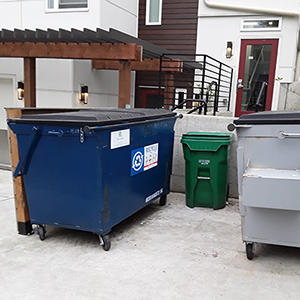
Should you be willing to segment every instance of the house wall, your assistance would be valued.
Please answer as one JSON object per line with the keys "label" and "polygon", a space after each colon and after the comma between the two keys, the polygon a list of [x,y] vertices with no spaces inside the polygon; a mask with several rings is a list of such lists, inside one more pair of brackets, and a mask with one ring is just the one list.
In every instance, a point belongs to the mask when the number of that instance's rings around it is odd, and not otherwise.
{"label": "house wall", "polygon": [[280,85],[279,100],[278,106],[278,110],[300,110],[300,82],[294,82],[290,83],[284,83]]}
{"label": "house wall", "polygon": [[[12,30],[16,28],[19,29],[29,29],[34,30],[38,28],[45,30],[49,28],[56,30],[60,28],[68,30],[72,28],[82,30],[86,28],[93,30],[100,28],[107,30],[113,28],[137,37],[137,31],[138,1],[106,0],[97,1],[89,0],[89,6],[87,10],[79,11],[64,11],[62,10],[54,12],[46,9],[47,0],[10,0],[0,0],[0,28]],[[89,103],[84,107],[99,107],[104,106],[117,107],[118,103],[118,71],[112,71],[92,70],[90,61],[47,59],[36,59],[36,71],[37,107],[80,107],[84,105],[78,101],[78,93],[80,88],[80,84],[85,84],[89,86]],[[18,81],[24,81],[23,70],[23,60],[16,58],[0,58],[0,78],[13,78],[12,87],[15,91]],[[7,152],[0,149],[0,164],[9,164]],[[134,85],[135,75],[132,71],[131,105],[134,105]],[[13,106],[24,106],[24,101],[16,101],[15,97],[14,99],[9,99]],[[3,144],[7,143],[7,134],[5,133],[0,136],[0,143]],[[8,106],[0,99],[0,114],[4,116],[4,106]]]}
{"label": "house wall", "polygon": [[[197,23],[198,0],[189,0],[185,1],[173,0],[163,0],[162,5],[162,20],[161,25],[145,25],[146,13],[146,0],[139,0],[139,16],[138,37],[169,50],[179,53],[196,53]],[[157,87],[159,84],[159,76],[158,72],[137,72],[136,87],[136,106],[140,106],[141,94],[141,87],[147,86],[148,87]]]}
{"label": "house wall", "polygon": [[[236,92],[236,86],[239,64],[241,39],[278,39],[279,41],[275,78],[279,77],[283,78],[280,82],[289,83],[294,81],[297,52],[299,25],[298,17],[292,16],[286,16],[282,14],[272,15],[275,17],[282,17],[282,26],[281,30],[275,31],[241,31],[242,18],[262,18],[273,17],[270,14],[256,13],[244,11],[211,8],[205,5],[204,0],[199,0],[198,23],[197,48],[197,53],[206,53],[231,66],[234,70],[232,92],[232,99],[235,100]],[[288,13],[289,12],[294,13],[299,11],[300,4],[298,0],[296,1],[290,0],[286,2],[272,1],[242,1],[233,0],[226,1],[226,5],[238,5],[246,7],[258,8],[267,10],[272,9]],[[278,109],[278,102],[280,83],[275,81],[272,104],[272,110]],[[229,59],[225,59],[225,52],[227,41],[233,41],[233,56]],[[235,101],[231,101],[231,111],[235,111]],[[225,4],[220,0],[215,0],[209,3]]]}
{"label": "house wall", "polygon": [[196,47],[195,43],[197,35],[197,18],[198,0],[188,0],[184,1],[174,0],[163,0],[162,5],[162,20],[161,25],[145,25],[146,7],[146,0],[139,0],[139,38],[143,39],[167,49],[180,53],[195,53]]}

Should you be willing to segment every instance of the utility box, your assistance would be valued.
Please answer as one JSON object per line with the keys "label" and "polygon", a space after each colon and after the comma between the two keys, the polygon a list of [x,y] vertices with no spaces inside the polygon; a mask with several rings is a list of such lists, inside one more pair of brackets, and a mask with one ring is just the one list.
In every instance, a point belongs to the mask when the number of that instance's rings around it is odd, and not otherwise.
{"label": "utility box", "polygon": [[30,115],[24,115],[20,118],[8,119],[8,125],[17,136],[20,160],[13,176],[23,176],[24,180],[31,222],[38,225],[38,232],[42,241],[45,237],[45,225],[55,226],[93,232],[99,234],[101,244],[106,251],[110,248],[110,242],[108,234],[115,225],[155,200],[160,197],[160,204],[165,205],[167,195],[170,191],[170,179],[172,163],[174,133],[175,113],[162,109],[106,109],[96,110],[91,109],[72,112]]}

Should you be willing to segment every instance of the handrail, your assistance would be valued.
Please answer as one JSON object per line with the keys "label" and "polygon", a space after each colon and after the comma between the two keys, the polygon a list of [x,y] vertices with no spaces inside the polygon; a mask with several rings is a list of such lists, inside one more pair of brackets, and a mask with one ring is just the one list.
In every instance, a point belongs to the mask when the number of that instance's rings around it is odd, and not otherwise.
{"label": "handrail", "polygon": [[[232,82],[233,68],[208,55],[202,54],[177,54],[182,61],[183,65],[182,72],[171,72],[172,76],[168,78],[169,71],[163,69],[163,61],[173,58],[171,53],[162,53],[160,60],[159,85],[159,94],[163,99],[163,105],[170,107],[171,104],[176,109],[182,107],[182,104],[189,103],[187,111],[191,110],[193,111],[198,109],[201,114],[202,108],[206,111],[210,111],[215,115],[220,110],[229,110],[232,91]],[[209,86],[213,80],[217,83],[209,87]],[[161,92],[162,87],[164,87],[165,91]],[[183,97],[181,97],[179,93],[183,93]],[[209,88],[207,96],[206,93],[208,88]],[[186,101],[183,99],[190,98]],[[190,62],[194,60],[194,63]]]}
{"label": "handrail", "polygon": [[[189,102],[200,102],[201,104],[195,107],[186,114],[190,114],[198,110],[200,111],[197,113],[201,114],[203,106],[204,108],[204,115],[208,114],[207,113],[207,106],[209,99],[211,90],[212,90],[213,85],[215,85],[215,90],[216,92],[217,88],[218,85],[216,81],[211,81],[206,91],[206,99],[186,99],[175,106],[172,110],[173,111],[180,107]],[[214,98],[214,116],[216,113],[218,104],[217,101],[216,93],[215,91]]]}
{"label": "handrail", "polygon": [[258,97],[256,103],[255,108],[255,112],[259,112],[258,111],[259,106],[263,106],[260,104],[260,102],[264,88],[268,85],[268,83],[264,81],[262,84]]}

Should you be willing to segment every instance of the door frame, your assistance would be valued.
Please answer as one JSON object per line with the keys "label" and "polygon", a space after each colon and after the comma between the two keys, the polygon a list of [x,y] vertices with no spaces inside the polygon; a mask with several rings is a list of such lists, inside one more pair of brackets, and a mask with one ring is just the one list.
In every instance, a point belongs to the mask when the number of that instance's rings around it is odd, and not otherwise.
{"label": "door frame", "polygon": [[[267,90],[267,96],[266,101],[265,110],[271,110],[273,94],[276,66],[277,61],[278,45],[279,39],[241,39],[240,54],[239,62],[238,79],[243,78],[245,69],[246,49],[247,45],[251,44],[252,45],[272,45],[272,48],[270,62],[269,74]],[[243,90],[243,88],[237,88],[236,100],[235,109],[235,116],[238,117],[244,114],[249,114],[255,111],[242,111],[241,109]]]}
{"label": "door frame", "polygon": [[[154,88],[148,87],[146,88],[142,88],[141,91],[141,106],[142,108],[146,108],[147,100],[147,95],[159,95],[159,88]],[[160,89],[160,92],[161,96],[164,96],[164,90],[162,89]]]}

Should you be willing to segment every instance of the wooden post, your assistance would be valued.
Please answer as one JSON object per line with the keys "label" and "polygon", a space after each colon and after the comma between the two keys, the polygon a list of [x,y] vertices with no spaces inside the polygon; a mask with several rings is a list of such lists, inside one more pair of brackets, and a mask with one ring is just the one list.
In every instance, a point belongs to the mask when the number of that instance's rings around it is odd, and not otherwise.
{"label": "wooden post", "polygon": [[[18,233],[20,234],[27,235],[31,234],[32,230],[32,224],[31,226],[29,211],[27,201],[25,188],[23,179],[22,175],[18,177],[13,179],[15,199],[16,214],[17,222]],[[14,172],[17,165],[19,161],[19,154],[18,149],[17,138],[15,134],[9,129],[10,151],[11,155],[12,169],[12,173]],[[22,109],[6,109],[7,113],[7,118],[18,118],[22,116]]]}
{"label": "wooden post", "polygon": [[24,58],[24,106],[27,107],[36,107],[36,65],[35,58]]}
{"label": "wooden post", "polygon": [[165,84],[164,97],[164,107],[165,109],[169,109],[173,107],[174,105],[173,101],[174,93],[174,74],[170,72],[165,72],[165,79],[164,86]]}
{"label": "wooden post", "polygon": [[119,100],[118,107],[121,108],[126,108],[126,104],[130,106],[131,76],[131,61],[127,60],[121,60],[119,66]]}

